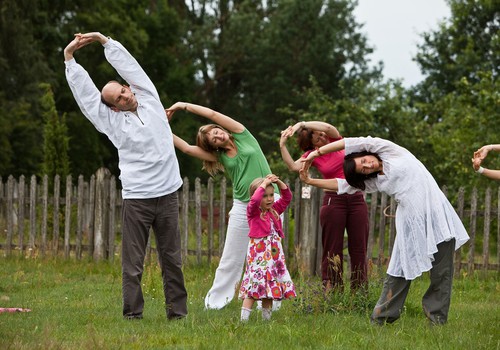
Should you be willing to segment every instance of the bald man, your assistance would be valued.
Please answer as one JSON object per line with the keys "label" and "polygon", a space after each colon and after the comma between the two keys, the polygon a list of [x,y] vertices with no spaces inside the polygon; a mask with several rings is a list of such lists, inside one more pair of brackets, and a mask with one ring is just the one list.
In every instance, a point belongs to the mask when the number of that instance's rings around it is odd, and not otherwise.
{"label": "bald man", "polygon": [[[97,32],[77,34],[64,50],[66,77],[74,97],[83,113],[99,132],[106,134],[118,151],[123,203],[122,271],[123,317],[127,319],[142,319],[144,304],[141,282],[147,242],[150,228],[154,229],[160,266],[162,273],[167,319],[178,319],[187,316],[187,293],[185,288],[181,262],[180,235],[178,221],[178,202],[177,191],[182,185],[178,162],[175,153],[172,133],[157,91],[152,82],[137,62],[120,43]],[[75,60],[73,56],[77,50],[93,42],[98,42],[103,45],[106,59],[129,85],[123,85],[116,81],[110,81],[99,91],[86,71]]]}

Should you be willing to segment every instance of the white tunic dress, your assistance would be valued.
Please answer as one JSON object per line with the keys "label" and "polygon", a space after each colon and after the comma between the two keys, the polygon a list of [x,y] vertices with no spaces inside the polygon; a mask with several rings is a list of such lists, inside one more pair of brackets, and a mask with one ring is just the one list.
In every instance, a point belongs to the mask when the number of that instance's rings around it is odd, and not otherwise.
{"label": "white tunic dress", "polygon": [[[365,181],[366,192],[383,192],[393,197],[398,204],[396,212],[396,236],[393,250],[387,272],[390,276],[401,277],[411,281],[432,268],[433,255],[437,252],[437,244],[456,238],[455,250],[468,241],[469,237],[455,210],[445,196],[430,173],[420,161],[406,149],[387,140],[377,138],[367,137],[365,138],[345,138],[345,154],[364,151],[376,153],[381,159],[383,163],[383,174]],[[354,193],[357,189],[348,185],[345,180],[337,179],[339,183],[339,193]]]}

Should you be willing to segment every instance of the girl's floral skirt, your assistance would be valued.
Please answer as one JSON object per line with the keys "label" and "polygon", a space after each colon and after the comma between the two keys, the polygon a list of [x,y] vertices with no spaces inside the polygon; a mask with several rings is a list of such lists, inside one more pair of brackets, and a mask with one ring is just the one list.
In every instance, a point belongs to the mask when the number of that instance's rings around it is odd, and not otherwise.
{"label": "girl's floral skirt", "polygon": [[263,238],[251,238],[248,247],[246,267],[240,289],[239,296],[240,299],[250,298],[257,299],[266,299],[281,300],[296,297],[295,287],[285,264],[285,258],[281,242],[281,238],[273,229],[273,233]]}

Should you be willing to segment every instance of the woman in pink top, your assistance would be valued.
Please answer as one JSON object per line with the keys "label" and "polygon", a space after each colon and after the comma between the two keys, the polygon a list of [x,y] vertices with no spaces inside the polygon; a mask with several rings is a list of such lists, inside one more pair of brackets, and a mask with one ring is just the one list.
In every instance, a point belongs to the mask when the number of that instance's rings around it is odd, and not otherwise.
{"label": "woman in pink top", "polygon": [[[323,202],[320,213],[320,222],[322,229],[322,243],[323,251],[321,267],[323,283],[326,289],[343,290],[343,260],[344,232],[347,231],[348,241],[348,248],[351,264],[351,277],[350,281],[351,291],[355,291],[360,288],[367,289],[367,260],[368,222],[368,210],[362,191],[354,194],[338,194],[332,191],[325,191]],[[297,141],[300,148],[305,152],[301,157],[307,157],[310,152],[332,142],[343,138],[335,127],[327,123],[318,121],[303,121],[289,127],[281,133],[280,148],[282,157],[288,168],[292,171],[299,172],[302,166],[300,160],[293,160],[286,146],[287,139],[297,133]],[[324,179],[345,178],[343,171],[344,150],[323,155],[314,159],[312,166],[316,167]]]}

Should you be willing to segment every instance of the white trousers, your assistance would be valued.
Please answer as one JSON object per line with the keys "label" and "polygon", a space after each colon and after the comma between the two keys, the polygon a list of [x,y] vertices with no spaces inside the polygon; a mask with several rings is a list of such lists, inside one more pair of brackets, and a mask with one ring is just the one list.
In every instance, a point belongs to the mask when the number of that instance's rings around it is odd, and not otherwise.
{"label": "white trousers", "polygon": [[233,206],[229,213],[229,217],[224,248],[220,262],[216,272],[212,287],[208,292],[205,298],[205,309],[220,309],[227,305],[233,298],[237,287],[242,275],[249,239],[248,235],[249,231],[248,221],[246,215],[247,203],[237,200],[233,200]]}

